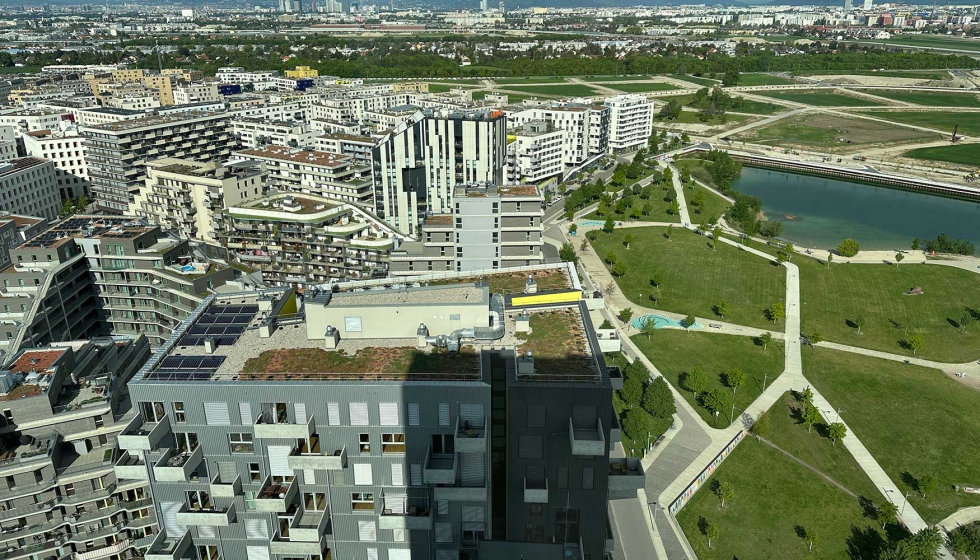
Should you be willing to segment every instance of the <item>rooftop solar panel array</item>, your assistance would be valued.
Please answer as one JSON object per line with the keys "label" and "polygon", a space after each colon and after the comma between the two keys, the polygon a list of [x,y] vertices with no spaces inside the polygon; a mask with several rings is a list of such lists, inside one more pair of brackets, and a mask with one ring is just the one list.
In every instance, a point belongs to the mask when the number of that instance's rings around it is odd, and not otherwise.
{"label": "rooftop solar panel array", "polygon": [[233,345],[244,332],[246,327],[258,312],[258,305],[234,305],[212,304],[197,320],[179,340],[179,346],[192,346],[203,345],[206,339],[214,338],[218,345]]}
{"label": "rooftop solar panel array", "polygon": [[152,373],[152,377],[176,380],[205,380],[211,377],[225,360],[225,356],[170,356],[163,359],[160,364]]}

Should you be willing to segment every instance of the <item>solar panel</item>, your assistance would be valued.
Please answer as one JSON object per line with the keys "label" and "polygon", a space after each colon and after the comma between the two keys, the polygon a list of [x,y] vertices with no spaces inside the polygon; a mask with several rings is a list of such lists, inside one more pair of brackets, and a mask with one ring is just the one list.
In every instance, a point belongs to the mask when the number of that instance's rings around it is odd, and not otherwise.
{"label": "solar panel", "polygon": [[204,337],[200,336],[192,335],[185,335],[180,339],[179,344],[181,346],[190,346],[203,345]]}
{"label": "solar panel", "polygon": [[233,322],[239,324],[246,324],[250,322],[253,315],[238,315],[234,317]]}

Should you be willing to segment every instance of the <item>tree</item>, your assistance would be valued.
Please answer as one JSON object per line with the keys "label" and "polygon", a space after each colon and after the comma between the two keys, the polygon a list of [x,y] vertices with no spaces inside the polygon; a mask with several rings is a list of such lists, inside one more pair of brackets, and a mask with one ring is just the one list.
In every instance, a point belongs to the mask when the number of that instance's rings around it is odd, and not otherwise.
{"label": "tree", "polygon": [[764,438],[768,436],[771,426],[770,419],[767,411],[760,414],[752,425],[751,431],[759,437]]}
{"label": "tree", "polygon": [[875,518],[877,522],[881,524],[882,529],[884,530],[887,524],[893,523],[897,522],[898,507],[890,501],[887,501],[875,509]]}
{"label": "tree", "polygon": [[629,250],[631,245],[633,241],[633,236],[631,233],[627,233],[624,237],[623,241],[623,245]]}
{"label": "tree", "polygon": [[645,202],[642,207],[640,211],[643,216],[649,216],[652,212],[653,208],[651,203],[649,202]]}
{"label": "tree", "polygon": [[904,261],[904,256],[905,255],[900,252],[896,252],[895,257],[894,256],[896,263],[900,263],[903,259]]}
{"label": "tree", "polygon": [[573,245],[567,242],[563,243],[559,251],[559,255],[560,259],[564,262],[568,262],[577,263],[579,258],[574,249]]}
{"label": "tree", "polygon": [[828,427],[828,436],[831,440],[835,447],[836,441],[844,439],[846,437],[847,431],[845,424],[838,422],[833,422]]}
{"label": "tree", "polygon": [[725,379],[726,385],[733,390],[733,394],[737,392],[737,389],[745,384],[747,377],[745,373],[740,368],[733,368],[726,374]]}
{"label": "tree", "polygon": [[714,307],[715,313],[721,317],[725,317],[730,310],[730,304],[725,300],[720,300]]}
{"label": "tree", "polygon": [[605,259],[606,263],[610,264],[611,265],[615,264],[618,258],[615,252],[613,251],[609,251],[606,256]]}
{"label": "tree", "polygon": [[921,477],[915,482],[918,490],[924,499],[935,490],[937,482],[933,476],[926,474]]}
{"label": "tree", "polygon": [[606,233],[612,233],[615,227],[615,223],[610,215],[606,219],[602,229]]}
{"label": "tree", "polygon": [[961,332],[967,332],[968,328],[975,320],[973,316],[970,312],[965,312],[958,321],[959,328]]}
{"label": "tree", "polygon": [[758,338],[759,342],[763,345],[765,351],[767,350],[767,346],[772,340],[772,334],[769,332],[763,332]]}
{"label": "tree", "polygon": [[838,253],[845,257],[853,257],[857,255],[860,249],[859,243],[854,238],[847,238],[840,243],[838,247]]}
{"label": "tree", "polygon": [[803,528],[803,538],[808,546],[808,551],[812,551],[813,546],[818,540],[818,535],[813,529],[807,528]]}
{"label": "tree", "polygon": [[690,136],[686,133],[682,133],[680,138],[681,142],[681,143],[686,145],[691,143]]}
{"label": "tree", "polygon": [[833,253],[829,253],[828,251],[827,264],[828,268],[829,268],[833,260]]}
{"label": "tree", "polygon": [[808,386],[802,391],[796,393],[796,398],[803,406],[807,406],[812,404],[813,400],[813,390]]}
{"label": "tree", "polygon": [[701,398],[703,406],[717,416],[723,413],[727,413],[732,404],[730,395],[725,391],[719,388],[703,394]]}
{"label": "tree", "polygon": [[624,381],[623,388],[620,392],[623,400],[630,408],[640,404],[644,390],[644,384],[642,380],[637,377],[627,377]]}
{"label": "tree", "polygon": [[733,69],[734,70],[728,70],[724,75],[722,79],[722,85],[727,87],[736,86],[740,80],[740,76],[738,71]]}
{"label": "tree", "polygon": [[669,186],[672,185],[673,177],[673,173],[672,168],[668,167],[663,171],[662,178],[664,184]]}
{"label": "tree", "polygon": [[811,346],[818,344],[823,341],[822,334],[818,331],[814,331],[807,336]]}
{"label": "tree", "polygon": [[645,440],[648,434],[654,430],[652,418],[645,411],[638,407],[628,410],[622,422],[623,430],[628,438],[635,441]]}
{"label": "tree", "polygon": [[775,323],[784,318],[785,316],[785,308],[781,302],[772,303],[766,311],[766,314],[769,319]]}
{"label": "tree", "polygon": [[676,411],[676,407],[673,396],[669,386],[661,375],[647,385],[643,396],[642,407],[650,414],[655,417],[662,418],[670,418]]}
{"label": "tree", "polygon": [[696,322],[695,315],[690,314],[685,317],[683,321],[685,328],[690,329],[695,326]]}
{"label": "tree", "polygon": [[89,206],[90,202],[89,198],[84,194],[83,194],[77,198],[75,205],[78,211],[85,212]]}
{"label": "tree", "polygon": [[633,316],[634,312],[631,308],[628,307],[621,310],[619,314],[620,318],[623,322],[628,324]]}
{"label": "tree", "polygon": [[759,222],[758,226],[759,234],[766,238],[770,239],[778,237],[782,234],[783,224],[777,220],[766,220]]}
{"label": "tree", "polygon": [[859,315],[854,319],[854,323],[857,329],[858,334],[863,334],[862,330],[866,323],[866,319],[864,315]]}
{"label": "tree", "polygon": [[672,200],[669,205],[669,211],[671,215],[678,215],[680,211],[680,206],[677,200]]}
{"label": "tree", "polygon": [[604,200],[600,200],[597,206],[597,210],[596,211],[597,215],[602,216],[606,215],[608,212],[608,204]]}
{"label": "tree", "polygon": [[819,411],[811,404],[805,404],[802,414],[803,425],[807,427],[809,433],[811,433],[813,425],[817,423],[820,419]]}
{"label": "tree", "polygon": [[589,245],[588,243],[588,239],[584,238],[583,237],[579,250],[583,252],[587,252],[588,250]]}
{"label": "tree", "polygon": [[671,240],[673,225],[671,224],[670,226],[669,224],[666,230],[666,236],[668,240]]}
{"label": "tree", "polygon": [[922,336],[918,334],[912,334],[905,339],[904,343],[907,349],[911,350],[914,355],[926,344]]}
{"label": "tree", "polygon": [[578,227],[577,224],[573,223],[569,225],[568,229],[570,234],[575,235],[577,232]]}
{"label": "tree", "polygon": [[610,319],[604,319],[602,323],[599,328],[603,330],[609,329],[613,329],[614,328],[613,324],[608,320]]}
{"label": "tree", "polygon": [[729,482],[720,482],[716,480],[712,488],[713,493],[720,499],[720,507],[724,508],[726,500],[731,500],[735,494],[733,485]]}
{"label": "tree", "polygon": [[[691,173],[689,167],[682,167],[680,174],[680,181],[685,184],[690,183],[692,179]],[[695,196],[696,198],[699,193],[703,198],[703,194],[700,190]]]}
{"label": "tree", "polygon": [[715,251],[721,239],[722,229],[717,226],[713,228],[712,235],[713,240],[712,247]]}
{"label": "tree", "polygon": [[917,238],[915,238],[912,243],[911,248],[914,251],[918,251],[920,248],[920,240]]}
{"label": "tree", "polygon": [[565,213],[565,219],[569,221],[573,220],[574,219],[574,215],[575,213],[573,209],[567,209]]}
{"label": "tree", "polygon": [[646,336],[647,340],[655,333],[656,329],[655,321],[651,318],[646,319],[648,320],[643,321],[641,325],[640,332]]}
{"label": "tree", "polygon": [[613,265],[611,271],[614,276],[619,277],[625,276],[627,272],[628,268],[625,262],[618,262]]}
{"label": "tree", "polygon": [[685,373],[682,382],[682,387],[690,391],[696,396],[703,392],[707,383],[707,379],[703,370],[699,366],[695,366]]}
{"label": "tree", "polygon": [[698,208],[698,214],[702,211],[703,207],[706,202],[706,197],[702,191],[698,191],[692,198],[691,202],[694,207]]}
{"label": "tree", "polygon": [[703,528],[703,532],[707,540],[708,548],[711,549],[711,541],[718,538],[720,534],[719,528],[713,523],[705,521]]}

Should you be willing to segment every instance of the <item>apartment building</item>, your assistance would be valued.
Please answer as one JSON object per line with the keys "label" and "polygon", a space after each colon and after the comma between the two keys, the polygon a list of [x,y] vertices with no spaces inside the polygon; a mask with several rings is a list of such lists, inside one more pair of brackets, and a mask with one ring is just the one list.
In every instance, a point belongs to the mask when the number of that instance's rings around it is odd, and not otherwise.
{"label": "apartment building", "polygon": [[263,148],[237,151],[234,155],[239,158],[264,163],[269,172],[270,186],[282,192],[301,193],[325,197],[355,204],[365,208],[372,208],[374,193],[370,167],[355,161],[353,157],[312,150],[308,150],[278,146],[267,146]]}
{"label": "apartment building", "polygon": [[146,87],[157,91],[157,98],[162,106],[169,106],[174,104],[173,87],[173,81],[171,76],[163,75],[147,75],[142,78],[141,83]]}
{"label": "apartment building", "polygon": [[375,213],[400,231],[413,236],[417,235],[419,225],[427,213],[443,214],[452,212],[456,185],[479,182],[502,185],[506,150],[506,119],[502,111],[481,111],[444,113],[430,111],[426,113],[420,112],[383,137],[373,152],[373,172],[375,195]]}
{"label": "apartment building", "polygon": [[135,197],[145,183],[147,162],[166,157],[182,158],[201,161],[226,159],[236,146],[235,138],[227,128],[227,113],[186,113],[141,118],[97,125],[89,125],[79,128],[88,150],[89,170],[93,194],[101,211],[119,214],[127,212]]}
{"label": "apartment building", "polygon": [[553,102],[546,105],[524,108],[508,112],[507,117],[509,126],[514,127],[537,121],[546,121],[553,129],[566,131],[563,148],[563,161],[566,166],[573,167],[580,165],[592,157],[604,154],[608,151],[610,110],[606,107],[563,102]]}
{"label": "apartment building", "polygon": [[70,113],[66,111],[39,108],[27,110],[23,109],[0,110],[0,126],[12,126],[21,134],[32,131],[54,129],[60,129],[62,122],[68,120]]}
{"label": "apartment building", "polygon": [[166,68],[161,70],[161,75],[169,77],[173,80],[177,80],[185,82],[191,82],[199,80],[203,78],[203,74],[200,70],[196,70],[179,68]]}
{"label": "apartment building", "polygon": [[404,243],[390,254],[390,276],[415,276],[432,272],[454,271],[458,272],[490,270],[541,264],[544,260],[542,249],[543,196],[535,185],[497,186],[490,184],[456,186],[454,214],[435,214],[426,218],[415,241]]}
{"label": "apartment building", "polygon": [[373,148],[377,144],[377,140],[370,136],[335,133],[328,133],[315,137],[314,146],[316,150],[352,157],[357,164],[371,165]]}
{"label": "apartment building", "polygon": [[241,85],[252,84],[260,84],[268,82],[278,75],[278,71],[247,71],[242,67],[221,67],[216,70],[215,74],[215,78],[223,84],[237,84]]}
{"label": "apartment building", "polygon": [[148,115],[146,111],[97,106],[71,111],[78,124],[84,126],[95,126],[129,120],[145,118]]}
{"label": "apartment building", "polygon": [[33,558],[120,559],[140,557],[156,536],[157,524],[146,478],[122,480],[113,473],[120,456],[114,446],[118,435],[134,415],[125,396],[125,384],[144,365],[151,353],[145,337],[117,337],[53,344],[44,348],[26,349],[7,359],[0,375],[0,405],[4,413],[0,459],[2,526],[0,546],[6,558]]}
{"label": "apartment building", "polygon": [[312,106],[312,102],[304,101],[273,102],[264,96],[260,96],[259,99],[251,99],[245,103],[231,103],[232,109],[232,118],[248,118],[282,122],[302,122],[308,119],[308,109]]}
{"label": "apartment building", "polygon": [[292,70],[286,70],[284,73],[287,78],[315,78],[319,76],[318,70],[312,69],[308,66],[297,66]]}
{"label": "apartment building", "polygon": [[12,160],[6,163],[0,163],[0,210],[16,214],[38,216],[52,220],[58,217],[62,205],[58,187],[58,172],[53,162],[35,157],[25,157]]}
{"label": "apartment building", "polygon": [[634,94],[625,94],[611,97],[605,99],[604,105],[609,108],[609,151],[614,153],[636,150],[645,146],[652,132],[653,114],[653,102],[642,95]]}
{"label": "apartment building", "polygon": [[[583,303],[510,313],[503,297],[480,284],[461,284],[308,294],[301,300],[290,290],[211,295],[128,385],[139,416],[119,435],[120,448],[155,470],[151,487],[162,528],[146,557],[160,553],[229,559],[307,558],[456,559],[465,557],[598,558],[612,546],[606,511],[610,474],[609,443],[619,436],[612,404],[612,383]],[[561,331],[569,344],[558,353],[541,340]],[[566,266],[550,273],[568,274]]]}
{"label": "apartment building", "polygon": [[560,179],[565,169],[564,147],[566,143],[565,139],[569,132],[555,128],[547,121],[539,120],[528,122],[511,130],[508,137],[506,179],[508,184],[538,183],[552,177]]}
{"label": "apartment building", "polygon": [[164,158],[146,163],[147,175],[144,186],[136,196],[129,210],[130,214],[146,218],[151,223],[161,225],[181,238],[198,240],[212,244],[217,244],[218,235],[224,228],[224,210],[246,198],[264,194],[267,188],[268,175],[262,163],[242,162],[227,164],[172,158]]}
{"label": "apartment building", "polygon": [[220,235],[220,243],[229,250],[229,257],[260,271],[267,285],[293,287],[303,292],[312,287],[335,282],[388,276],[388,253],[404,239],[402,235],[361,207],[329,198],[305,194],[282,193],[265,197],[251,198],[226,210],[225,229]]}
{"label": "apartment building", "polygon": [[0,163],[8,162],[19,157],[18,150],[17,134],[15,132],[13,126],[7,125],[0,125]]}
{"label": "apartment building", "polygon": [[204,102],[214,102],[223,101],[223,96],[218,92],[218,82],[198,82],[178,85],[172,88],[173,98],[174,104],[186,104]]}
{"label": "apartment building", "polygon": [[75,128],[64,130],[43,130],[29,132],[21,136],[27,155],[52,161],[56,169],[58,190],[61,200],[76,199],[82,196],[91,197],[91,184],[89,178],[84,139]]}
{"label": "apartment building", "polygon": [[133,111],[148,112],[153,109],[161,107],[161,103],[157,97],[159,95],[157,91],[142,87],[117,90],[111,95],[102,97],[104,106],[113,108]]}
{"label": "apartment building", "polygon": [[0,320],[0,347],[10,355],[22,348],[43,346],[51,342],[81,339],[110,334],[144,334],[153,346],[162,343],[209,292],[234,278],[234,270],[195,253],[187,241],[170,238],[157,226],[148,226],[137,218],[76,215],[54,224],[45,231],[10,250],[13,265],[0,272],[0,302],[5,313]]}
{"label": "apartment building", "polygon": [[10,250],[30,238],[46,229],[48,222],[45,218],[27,216],[0,211],[0,270],[6,270],[11,264]]}
{"label": "apartment building", "polygon": [[303,121],[278,121],[263,119],[240,117],[231,120],[229,124],[241,147],[248,149],[259,148],[270,145],[298,148],[299,147],[306,148],[313,147],[317,133],[311,128],[310,124]]}

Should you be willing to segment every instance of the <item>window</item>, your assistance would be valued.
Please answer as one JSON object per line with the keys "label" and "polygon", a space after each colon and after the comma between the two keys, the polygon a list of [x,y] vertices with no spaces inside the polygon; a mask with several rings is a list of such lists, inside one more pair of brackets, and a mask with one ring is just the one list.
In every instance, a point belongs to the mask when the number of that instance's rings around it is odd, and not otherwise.
{"label": "window", "polygon": [[259,463],[249,463],[249,480],[253,482],[262,482],[261,468]]}
{"label": "window", "polygon": [[360,452],[365,454],[370,453],[371,449],[370,444],[370,434],[363,433],[359,435],[359,448]]}
{"label": "window", "polygon": [[102,415],[97,415],[94,420],[96,428],[100,428],[104,427],[104,420]]}
{"label": "window", "polygon": [[326,503],[325,493],[304,493],[304,498],[305,510],[310,511],[325,511]]}
{"label": "window", "polygon": [[555,517],[556,521],[556,528],[555,535],[556,541],[567,542],[575,542],[579,540],[579,509],[557,508]]}
{"label": "window", "polygon": [[141,410],[144,420],[148,422],[161,422],[165,416],[165,408],[163,402],[143,402],[141,405]]}
{"label": "window", "polygon": [[350,421],[351,426],[365,426],[369,425],[368,407],[366,403],[349,403]]}
{"label": "window", "polygon": [[401,433],[384,433],[382,436],[382,454],[405,454],[406,450],[405,438],[405,434]]}
{"label": "window", "polygon": [[373,513],[375,509],[374,506],[374,497],[372,493],[351,493],[351,508],[353,512],[369,512]]}
{"label": "window", "polygon": [[543,504],[537,503],[529,504],[529,517],[536,518],[543,518]]}
{"label": "window", "polygon": [[432,454],[439,455],[450,455],[454,453],[454,443],[455,439],[453,434],[432,434]]}
{"label": "window", "polygon": [[199,491],[193,490],[187,492],[187,503],[190,511],[203,511],[212,509],[212,505],[208,493],[204,491]]}
{"label": "window", "polygon": [[175,433],[174,435],[178,449],[182,452],[192,452],[198,447],[199,443],[197,433],[186,432],[184,433]]}
{"label": "window", "polygon": [[233,454],[250,454],[254,453],[253,435],[250,433],[228,433],[229,440],[230,452]]}

